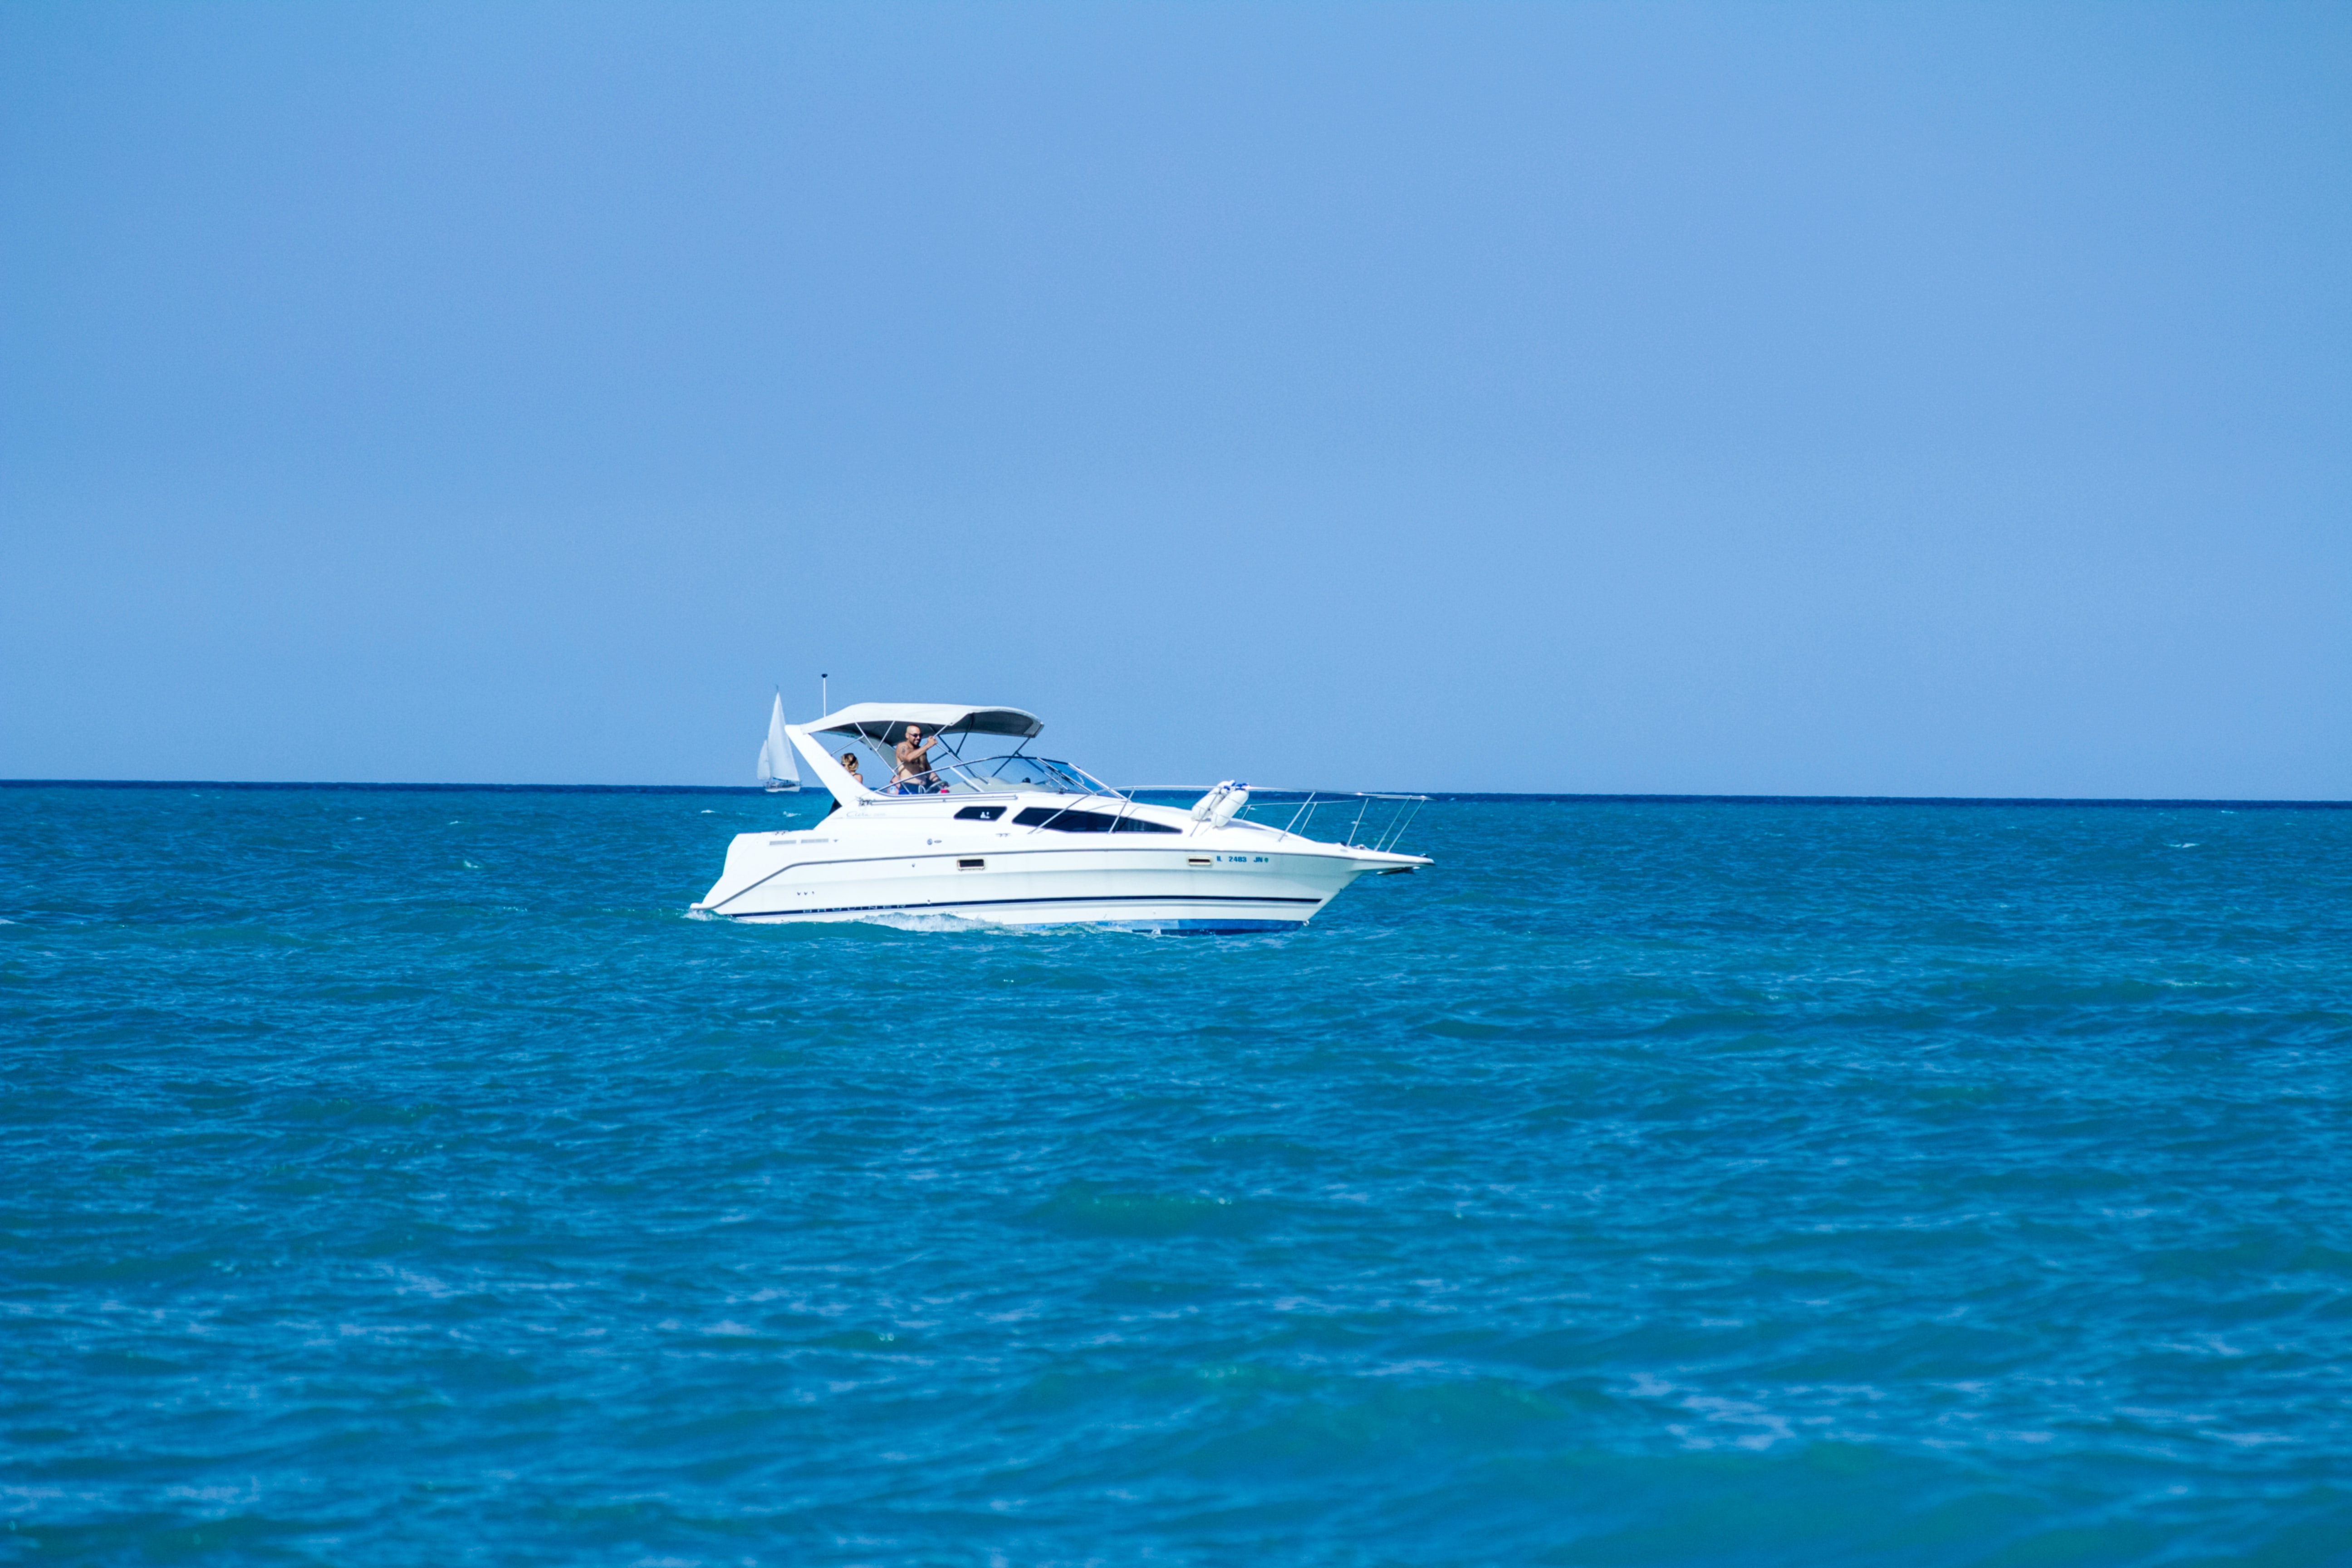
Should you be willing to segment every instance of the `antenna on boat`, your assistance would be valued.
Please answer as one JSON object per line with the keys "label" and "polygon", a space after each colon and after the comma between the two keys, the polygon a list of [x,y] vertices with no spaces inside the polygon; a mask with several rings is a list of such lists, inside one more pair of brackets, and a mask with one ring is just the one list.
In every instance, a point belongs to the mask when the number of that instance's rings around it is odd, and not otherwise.
{"label": "antenna on boat", "polygon": [[821,673],[821,696],[820,717],[829,712],[829,674]]}

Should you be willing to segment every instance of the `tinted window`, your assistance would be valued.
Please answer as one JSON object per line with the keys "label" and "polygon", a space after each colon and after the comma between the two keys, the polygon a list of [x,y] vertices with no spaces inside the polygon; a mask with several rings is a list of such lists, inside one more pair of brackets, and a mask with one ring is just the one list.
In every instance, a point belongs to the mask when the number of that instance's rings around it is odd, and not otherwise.
{"label": "tinted window", "polygon": [[957,820],[995,821],[1005,808],[1000,805],[984,806],[967,806],[955,813]]}
{"label": "tinted window", "polygon": [[1180,830],[1172,826],[1139,818],[1093,811],[1032,807],[1022,810],[1015,818],[1016,825],[1072,833],[1103,833],[1108,832],[1174,834]]}

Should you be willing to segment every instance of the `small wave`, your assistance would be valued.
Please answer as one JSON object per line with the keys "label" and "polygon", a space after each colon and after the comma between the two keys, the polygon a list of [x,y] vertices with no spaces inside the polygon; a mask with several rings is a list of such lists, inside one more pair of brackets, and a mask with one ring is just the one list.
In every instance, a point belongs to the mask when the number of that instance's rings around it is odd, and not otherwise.
{"label": "small wave", "polygon": [[1253,1228],[1261,1216],[1255,1205],[1237,1204],[1234,1199],[1200,1194],[1117,1191],[1088,1181],[1068,1182],[1025,1216],[1033,1223],[1072,1235],[1138,1238],[1150,1238],[1202,1232],[1232,1233]]}
{"label": "small wave", "polygon": [[1023,929],[998,922],[944,913],[911,913],[900,911],[888,911],[837,923],[848,925],[867,925],[914,932],[985,934],[1003,934]]}

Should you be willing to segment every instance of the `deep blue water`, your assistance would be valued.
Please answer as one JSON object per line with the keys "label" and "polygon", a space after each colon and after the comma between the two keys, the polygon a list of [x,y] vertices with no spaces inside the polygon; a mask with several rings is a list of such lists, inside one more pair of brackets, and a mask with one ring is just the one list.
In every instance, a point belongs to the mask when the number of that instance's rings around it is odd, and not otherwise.
{"label": "deep blue water", "polygon": [[2352,812],[1479,802],[1431,806],[1411,841],[1437,868],[1360,885],[1303,933],[1227,939],[730,925],[687,919],[733,833],[790,809],[761,796],[0,790],[0,1558],[23,1561],[810,1564],[2352,1563]]}

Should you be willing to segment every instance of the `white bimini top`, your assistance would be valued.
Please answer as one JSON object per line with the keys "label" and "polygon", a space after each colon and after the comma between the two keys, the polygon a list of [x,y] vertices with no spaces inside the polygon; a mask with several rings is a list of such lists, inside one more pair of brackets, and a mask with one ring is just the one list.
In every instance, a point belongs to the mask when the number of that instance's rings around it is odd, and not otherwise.
{"label": "white bimini top", "polygon": [[897,743],[908,725],[918,725],[929,733],[971,733],[1031,738],[1042,733],[1042,721],[1029,712],[1015,708],[929,703],[862,702],[843,709],[804,726],[812,733],[855,733],[869,740]]}

